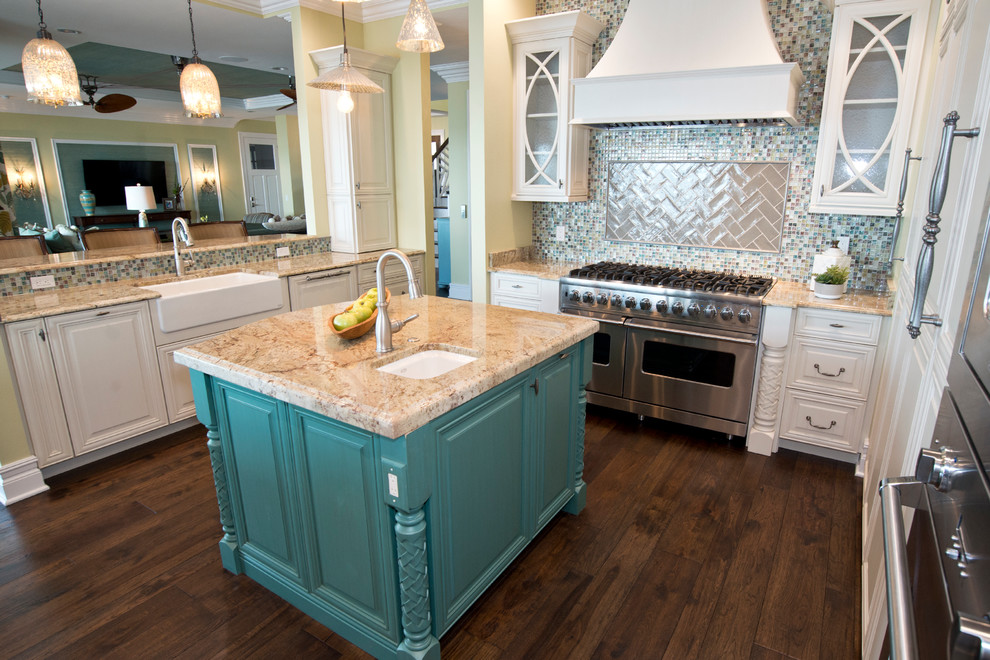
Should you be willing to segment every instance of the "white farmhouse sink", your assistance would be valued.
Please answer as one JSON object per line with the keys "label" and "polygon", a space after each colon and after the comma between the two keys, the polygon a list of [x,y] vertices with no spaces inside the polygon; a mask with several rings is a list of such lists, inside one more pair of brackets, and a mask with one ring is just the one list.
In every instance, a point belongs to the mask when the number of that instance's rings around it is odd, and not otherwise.
{"label": "white farmhouse sink", "polygon": [[471,362],[476,361],[476,357],[440,350],[425,350],[387,364],[377,369],[382,372],[414,379],[429,379],[442,375]]}
{"label": "white farmhouse sink", "polygon": [[141,287],[159,293],[161,297],[153,300],[160,329],[166,333],[250,315],[279,308],[283,305],[282,288],[278,277],[274,276],[239,272]]}

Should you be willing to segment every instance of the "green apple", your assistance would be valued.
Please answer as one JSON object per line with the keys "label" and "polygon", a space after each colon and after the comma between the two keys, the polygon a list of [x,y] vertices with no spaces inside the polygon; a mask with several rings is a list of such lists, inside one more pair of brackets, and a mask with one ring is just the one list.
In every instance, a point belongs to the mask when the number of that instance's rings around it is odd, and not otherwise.
{"label": "green apple", "polygon": [[352,306],[350,313],[354,315],[357,318],[358,322],[362,322],[369,318],[373,312],[374,308],[362,302],[360,302]]}
{"label": "green apple", "polygon": [[355,314],[351,312],[344,312],[333,318],[333,326],[338,331],[342,331],[358,323],[359,320]]}

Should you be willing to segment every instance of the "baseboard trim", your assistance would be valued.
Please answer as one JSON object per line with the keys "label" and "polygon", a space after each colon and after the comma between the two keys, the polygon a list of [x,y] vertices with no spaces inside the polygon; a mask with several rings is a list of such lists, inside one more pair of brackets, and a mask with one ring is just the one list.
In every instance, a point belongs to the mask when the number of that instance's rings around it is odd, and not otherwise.
{"label": "baseboard trim", "polygon": [[471,301],[471,288],[469,284],[465,284],[449,283],[448,298]]}
{"label": "baseboard trim", "polygon": [[0,504],[6,506],[28,498],[50,489],[44,482],[36,457],[32,456],[4,465],[0,467]]}

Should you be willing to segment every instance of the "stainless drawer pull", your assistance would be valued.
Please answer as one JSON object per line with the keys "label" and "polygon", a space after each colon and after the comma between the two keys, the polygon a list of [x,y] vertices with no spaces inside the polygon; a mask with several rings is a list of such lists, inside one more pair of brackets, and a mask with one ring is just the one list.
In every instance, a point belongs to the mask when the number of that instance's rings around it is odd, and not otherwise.
{"label": "stainless drawer pull", "polygon": [[923,497],[924,484],[908,477],[885,478],[879,487],[881,504],[883,539],[887,588],[887,602],[891,658],[918,659],[916,628],[911,597],[911,580],[909,575],[906,539],[901,508],[903,495],[907,501],[906,505],[915,508],[914,503],[919,503]]}
{"label": "stainless drawer pull", "polygon": [[559,359],[563,360],[564,359],[568,358],[570,356],[570,352],[566,352],[559,355]]}
{"label": "stainless drawer pull", "polygon": [[313,276],[307,275],[304,281],[316,281],[339,277],[346,275],[348,271],[339,271],[341,272],[330,273],[322,275],[317,276]]}
{"label": "stainless drawer pull", "polygon": [[518,284],[511,285],[511,288],[518,289],[524,288],[522,287],[524,286],[519,284]]}
{"label": "stainless drawer pull", "polygon": [[96,316],[103,316],[111,314],[109,310],[105,310],[103,311],[97,312]]}
{"label": "stainless drawer pull", "polygon": [[845,372],[845,367],[840,367],[838,372],[834,373],[822,372],[818,363],[814,363],[814,367],[817,373],[824,376],[831,377],[836,377],[840,375]]}
{"label": "stainless drawer pull", "polygon": [[843,328],[845,327],[844,324],[836,323],[830,323],[830,327],[837,328]]}
{"label": "stainless drawer pull", "polygon": [[836,424],[836,420],[832,420],[828,427],[816,425],[813,421],[809,414],[806,419],[810,426],[817,429],[822,430],[829,430],[833,428]]}

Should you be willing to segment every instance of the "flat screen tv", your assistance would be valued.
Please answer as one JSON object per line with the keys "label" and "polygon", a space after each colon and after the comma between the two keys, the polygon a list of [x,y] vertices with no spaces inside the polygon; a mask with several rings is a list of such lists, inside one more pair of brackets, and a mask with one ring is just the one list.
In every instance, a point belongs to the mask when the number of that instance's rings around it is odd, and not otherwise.
{"label": "flat screen tv", "polygon": [[94,194],[96,206],[126,206],[124,187],[140,184],[153,187],[156,199],[160,200],[169,196],[167,185],[165,161],[129,160],[87,160],[82,161],[85,186]]}

